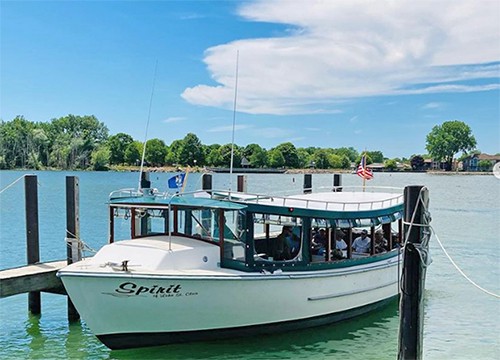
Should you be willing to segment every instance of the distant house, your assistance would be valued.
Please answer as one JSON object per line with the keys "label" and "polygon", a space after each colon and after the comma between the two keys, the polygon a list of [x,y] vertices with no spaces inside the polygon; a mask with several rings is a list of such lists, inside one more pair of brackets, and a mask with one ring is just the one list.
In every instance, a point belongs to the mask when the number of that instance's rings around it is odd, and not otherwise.
{"label": "distant house", "polygon": [[250,164],[249,160],[245,157],[243,157],[241,161],[241,167],[244,168],[249,168],[251,164]]}
{"label": "distant house", "polygon": [[[463,171],[490,171],[495,164],[500,161],[500,155],[491,155],[483,153],[481,154],[474,154],[469,156],[462,160],[462,165]],[[483,160],[489,161],[490,165],[487,169],[480,167],[480,162]]]}
{"label": "distant house", "polygon": [[424,162],[422,169],[427,171],[430,170],[455,170],[459,169],[460,163],[455,159],[454,158],[451,164],[451,169],[448,169],[448,163],[445,161],[439,161],[431,159],[425,159]]}
{"label": "distant house", "polygon": [[432,159],[424,159],[424,164],[423,169],[426,170],[442,170],[446,169],[446,163],[441,161],[436,161]]}
{"label": "distant house", "polygon": [[368,165],[367,164],[367,168],[371,169],[372,171],[377,172],[384,171],[385,167],[383,163],[373,163]]}

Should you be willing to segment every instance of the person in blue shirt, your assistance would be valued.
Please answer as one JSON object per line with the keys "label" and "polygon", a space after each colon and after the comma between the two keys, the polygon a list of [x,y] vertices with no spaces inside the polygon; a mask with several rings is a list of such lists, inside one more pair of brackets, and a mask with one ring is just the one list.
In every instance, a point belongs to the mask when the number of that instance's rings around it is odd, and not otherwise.
{"label": "person in blue shirt", "polygon": [[300,251],[300,238],[292,232],[292,227],[288,226],[283,226],[282,231],[278,236],[276,240],[276,249],[274,259],[277,260],[288,260],[292,259],[296,257]]}

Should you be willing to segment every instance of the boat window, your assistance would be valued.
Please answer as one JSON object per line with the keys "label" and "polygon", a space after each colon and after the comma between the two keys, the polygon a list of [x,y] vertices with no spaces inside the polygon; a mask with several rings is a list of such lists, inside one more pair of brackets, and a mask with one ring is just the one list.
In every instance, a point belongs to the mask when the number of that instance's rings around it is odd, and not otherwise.
{"label": "boat window", "polygon": [[253,234],[254,243],[253,245],[255,253],[254,257],[256,261],[296,261],[301,260],[302,256],[302,221],[300,218],[270,214],[264,214],[254,213],[253,218],[254,225]]}
{"label": "boat window", "polygon": [[[183,235],[218,244],[220,241],[221,232],[222,232],[223,241],[224,259],[231,259],[240,261],[244,261],[245,253],[245,235],[243,223],[244,219],[243,213],[236,211],[225,211],[218,209],[179,209],[177,213],[177,228],[175,232],[177,234]],[[223,215],[224,226],[222,231],[221,231],[220,220]],[[173,223],[172,231],[175,226]]]}
{"label": "boat window", "polygon": [[[148,236],[151,235],[165,234],[167,231],[166,225],[167,213],[165,210],[157,209],[135,208],[130,211],[130,216],[134,215],[134,223],[132,228],[134,233],[134,237]],[[126,217],[129,215],[125,215],[125,219]]]}
{"label": "boat window", "polygon": [[245,262],[246,237],[245,224],[245,214],[241,211],[224,211],[224,221],[225,221],[223,234],[224,240],[223,248],[224,252],[224,259],[235,260],[241,262]]}

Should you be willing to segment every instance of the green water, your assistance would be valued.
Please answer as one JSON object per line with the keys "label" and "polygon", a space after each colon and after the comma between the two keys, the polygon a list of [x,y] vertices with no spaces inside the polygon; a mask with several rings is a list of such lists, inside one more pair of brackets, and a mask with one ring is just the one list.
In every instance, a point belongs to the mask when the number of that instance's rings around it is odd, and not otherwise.
{"label": "green water", "polygon": [[[0,299],[0,359],[272,359],[396,359],[399,320],[397,301],[373,314],[337,324],[294,332],[229,340],[183,344],[132,350],[110,351],[97,340],[83,323],[68,324],[66,317],[66,297],[42,293],[42,316],[29,316],[27,309],[27,294]],[[445,176],[422,174],[376,174],[371,185],[384,186],[426,185],[430,191],[430,208],[433,220],[432,224],[448,251],[465,273],[478,284],[495,293],[500,293],[500,181],[492,176]],[[500,359],[500,300],[480,291],[461,277],[447,259],[433,237],[430,244],[433,261],[427,273],[424,322],[424,359]],[[81,232],[83,240],[95,249],[105,244],[107,229],[107,213],[106,202],[109,192],[118,188],[133,187],[138,183],[138,173],[38,172],[39,190],[41,260],[46,261],[65,258],[65,175],[76,175],[80,178]],[[25,264],[24,184],[20,181],[0,195],[0,269]],[[300,190],[303,180],[301,175],[248,175],[248,191],[255,192],[277,189]],[[20,176],[22,172],[4,172],[0,173],[1,190]],[[313,187],[332,185],[332,175],[320,174],[313,176]],[[163,190],[170,174],[152,174],[153,185]],[[229,188],[228,174],[214,176],[214,188]],[[360,185],[360,179],[354,175],[346,174],[343,178],[343,185]],[[188,180],[190,189],[199,187],[199,174],[191,174]]]}

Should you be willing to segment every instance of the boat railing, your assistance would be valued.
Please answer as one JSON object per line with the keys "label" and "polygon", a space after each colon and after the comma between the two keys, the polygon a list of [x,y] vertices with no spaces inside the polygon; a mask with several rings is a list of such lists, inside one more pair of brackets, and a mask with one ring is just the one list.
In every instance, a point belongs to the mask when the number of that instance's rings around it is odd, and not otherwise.
{"label": "boat railing", "polygon": [[112,191],[109,195],[108,198],[112,200],[113,199],[128,197],[135,197],[142,196],[142,193],[135,188],[124,188],[126,189],[121,189]]}
{"label": "boat railing", "polygon": [[[223,198],[239,202],[249,202],[259,204],[265,204],[269,205],[269,202],[276,206],[291,207],[298,207],[308,209],[333,210],[342,211],[349,211],[372,210],[376,208],[385,208],[394,206],[403,203],[403,193],[401,188],[387,187],[378,187],[342,186],[342,193],[353,192],[382,192],[390,194],[395,193],[383,199],[369,200],[364,201],[360,200],[355,200],[351,201],[347,200],[324,200],[282,195],[274,195],[265,194],[232,192],[227,190],[212,190],[212,197]],[[331,186],[326,188],[332,190]]]}
{"label": "boat railing", "polygon": [[164,192],[159,192],[157,188],[146,189],[128,188],[124,188],[126,189],[121,189],[110,192],[109,198],[110,200],[124,198],[152,196],[160,198],[167,198],[172,195]]}

